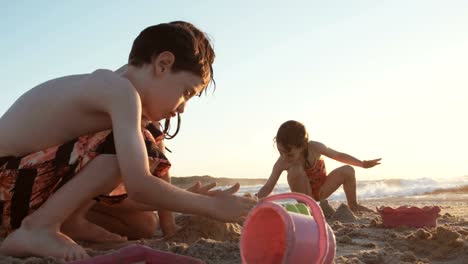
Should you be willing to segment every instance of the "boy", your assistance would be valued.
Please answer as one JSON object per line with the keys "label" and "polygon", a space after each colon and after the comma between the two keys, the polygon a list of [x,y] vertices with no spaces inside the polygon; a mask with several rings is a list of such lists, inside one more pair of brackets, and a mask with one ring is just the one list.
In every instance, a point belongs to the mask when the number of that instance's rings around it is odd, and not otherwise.
{"label": "boy", "polygon": [[[0,119],[0,198],[4,203],[3,226],[11,232],[0,247],[1,253],[13,256],[52,256],[69,260],[79,260],[87,257],[86,252],[61,230],[63,224],[69,223],[70,230],[79,225],[79,232],[86,237],[106,236],[110,241],[118,239],[114,234],[86,220],[84,215],[95,199],[111,205],[126,199],[126,205],[154,210],[167,210],[202,215],[224,221],[236,221],[246,215],[257,202],[253,199],[233,195],[238,186],[208,196],[182,190],[158,178],[166,174],[170,164],[156,146],[164,136],[151,121],[159,121],[183,113],[189,99],[203,91],[212,79],[213,50],[205,35],[194,32],[196,28],[185,22],[176,22],[156,25],[143,30],[134,42],[129,57],[128,68],[120,75],[108,70],[97,70],[90,74],[73,75],[51,80],[39,85],[22,95]],[[110,197],[101,195],[108,194],[123,182],[126,194]]]}

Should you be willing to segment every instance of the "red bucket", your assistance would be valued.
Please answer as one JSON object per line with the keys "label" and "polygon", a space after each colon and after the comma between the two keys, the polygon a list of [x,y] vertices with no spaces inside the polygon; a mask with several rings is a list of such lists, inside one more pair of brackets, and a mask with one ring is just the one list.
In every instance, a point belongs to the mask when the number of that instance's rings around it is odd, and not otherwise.
{"label": "red bucket", "polygon": [[441,209],[437,206],[426,206],[421,208],[417,207],[402,206],[394,209],[390,207],[383,207],[376,208],[378,213],[381,215],[384,226],[389,227],[403,226],[416,227],[437,227],[437,216]]}

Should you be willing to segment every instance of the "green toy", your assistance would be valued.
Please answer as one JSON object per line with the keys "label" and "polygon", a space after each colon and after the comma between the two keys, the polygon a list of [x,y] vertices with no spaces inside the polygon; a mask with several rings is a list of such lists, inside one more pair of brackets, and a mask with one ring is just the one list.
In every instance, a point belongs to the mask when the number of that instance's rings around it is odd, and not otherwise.
{"label": "green toy", "polygon": [[302,214],[311,216],[309,208],[304,204],[302,203],[291,204],[293,203],[288,203],[283,205],[284,207],[287,211]]}

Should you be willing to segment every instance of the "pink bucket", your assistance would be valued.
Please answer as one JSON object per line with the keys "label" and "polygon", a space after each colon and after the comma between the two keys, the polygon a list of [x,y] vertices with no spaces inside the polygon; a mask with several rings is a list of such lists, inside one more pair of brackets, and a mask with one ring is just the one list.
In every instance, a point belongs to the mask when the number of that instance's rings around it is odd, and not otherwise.
{"label": "pink bucket", "polygon": [[[307,263],[326,264],[333,263],[335,255],[336,245],[334,234],[332,230],[325,220],[322,212],[318,204],[308,196],[300,193],[286,193],[270,196],[264,199],[250,212],[244,224],[240,242],[241,257],[244,264],[251,264],[262,263],[266,264],[275,263],[292,263],[296,264]],[[306,204],[310,207],[312,216],[286,211],[283,207],[271,201],[280,199],[295,199]]]}

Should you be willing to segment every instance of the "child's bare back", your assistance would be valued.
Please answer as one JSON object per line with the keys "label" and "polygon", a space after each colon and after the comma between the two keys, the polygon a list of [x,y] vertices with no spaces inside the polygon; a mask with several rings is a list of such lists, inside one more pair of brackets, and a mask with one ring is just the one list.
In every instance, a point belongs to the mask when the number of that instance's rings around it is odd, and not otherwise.
{"label": "child's bare back", "polygon": [[112,123],[110,117],[106,111],[106,107],[111,103],[113,91],[119,88],[118,83],[124,83],[129,81],[108,70],[98,70],[90,74],[73,75],[51,80],[39,85],[22,95],[0,119],[0,156],[20,156],[61,144],[82,135],[93,133],[112,128]]}

